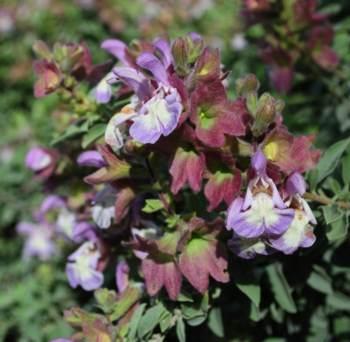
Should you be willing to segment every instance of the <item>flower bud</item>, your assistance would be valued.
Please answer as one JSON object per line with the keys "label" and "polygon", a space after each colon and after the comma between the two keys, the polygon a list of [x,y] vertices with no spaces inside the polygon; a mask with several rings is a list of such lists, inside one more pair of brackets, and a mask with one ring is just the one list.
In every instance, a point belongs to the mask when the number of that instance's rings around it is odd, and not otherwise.
{"label": "flower bud", "polygon": [[236,81],[236,91],[238,95],[245,97],[250,93],[256,93],[260,86],[260,84],[255,75],[251,74],[249,74],[244,77],[240,78]]}
{"label": "flower bud", "polygon": [[254,136],[258,136],[262,134],[266,129],[274,120],[276,116],[276,101],[270,94],[266,93],[260,97],[257,105],[257,109],[255,115],[255,121],[252,127],[252,131]]}

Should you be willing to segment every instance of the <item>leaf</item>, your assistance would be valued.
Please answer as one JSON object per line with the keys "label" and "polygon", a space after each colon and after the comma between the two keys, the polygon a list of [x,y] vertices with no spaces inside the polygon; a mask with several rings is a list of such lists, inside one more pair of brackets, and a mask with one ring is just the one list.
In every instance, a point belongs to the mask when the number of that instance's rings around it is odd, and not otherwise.
{"label": "leaf", "polygon": [[350,184],[350,154],[347,154],[342,160],[342,177],[345,184]]}
{"label": "leaf", "polygon": [[348,230],[348,226],[346,221],[345,220],[344,216],[342,216],[336,221],[332,222],[332,223],[329,227],[329,229],[326,234],[327,237],[330,242],[333,242],[344,238],[347,234]]}
{"label": "leaf", "polygon": [[140,320],[147,304],[143,303],[137,308],[133,314],[133,315],[129,324],[129,330],[128,337],[130,341],[132,341],[136,340],[136,335],[137,329],[139,325]]}
{"label": "leaf", "polygon": [[186,342],[185,325],[183,320],[181,317],[177,319],[176,330],[176,332],[179,342]]}
{"label": "leaf", "polygon": [[331,295],[327,296],[327,298],[326,300],[328,305],[336,309],[341,310],[350,311],[350,297],[346,296],[345,294],[341,293],[337,292],[339,293],[334,293]]}
{"label": "leaf", "polygon": [[267,272],[272,286],[272,290],[274,294],[276,300],[279,305],[286,311],[290,313],[296,313],[297,311],[296,306],[291,294],[292,291],[287,281],[284,276],[281,264],[274,264],[267,267]]}
{"label": "leaf", "polygon": [[256,279],[252,276],[244,276],[246,277],[239,276],[239,279],[235,278],[235,283],[236,285],[240,290],[242,292],[252,301],[257,308],[259,308],[260,304],[261,296],[261,289],[259,284],[258,283],[257,279]]}
{"label": "leaf", "polygon": [[224,338],[224,329],[223,325],[221,309],[217,307],[215,308],[214,308],[210,311],[208,321],[208,326],[213,333],[217,336],[222,338],[223,336]]}
{"label": "leaf", "polygon": [[323,268],[319,266],[315,265],[314,264],[314,269],[310,275],[307,281],[307,284],[315,290],[326,294],[332,294],[333,292],[332,286],[331,279]]}
{"label": "leaf", "polygon": [[55,138],[51,141],[51,145],[56,145],[70,138],[75,137],[84,133],[87,132],[88,128],[87,122],[85,122],[79,126],[77,125],[72,125],[68,127],[64,133],[59,136]]}
{"label": "leaf", "polygon": [[321,208],[323,212],[324,217],[327,224],[329,224],[338,220],[342,217],[343,213],[341,212],[337,206],[333,205],[328,205],[330,206],[324,206]]}
{"label": "leaf", "polygon": [[83,137],[81,145],[83,149],[84,149],[90,145],[92,143],[102,136],[103,136],[106,128],[106,124],[99,123],[101,124],[97,124],[91,128],[89,130]]}
{"label": "leaf", "polygon": [[153,330],[159,322],[159,320],[161,316],[165,310],[165,308],[162,303],[160,303],[155,306],[148,309],[142,318],[140,319],[139,324],[137,331],[137,336],[141,339]]}
{"label": "leaf", "polygon": [[347,148],[350,142],[350,138],[347,138],[336,143],[329,147],[324,154],[318,164],[316,168],[317,172],[318,172],[317,183],[319,183],[331,173],[333,172],[336,167],[338,163],[340,158]]}
{"label": "leaf", "polygon": [[164,208],[163,202],[158,199],[147,199],[146,202],[145,206],[143,207],[142,211],[146,213],[153,213],[158,211]]}

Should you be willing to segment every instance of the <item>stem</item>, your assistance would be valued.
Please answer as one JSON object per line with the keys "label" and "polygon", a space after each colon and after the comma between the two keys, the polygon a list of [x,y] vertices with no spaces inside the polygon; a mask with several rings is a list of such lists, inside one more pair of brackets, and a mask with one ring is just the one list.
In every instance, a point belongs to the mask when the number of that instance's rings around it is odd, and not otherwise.
{"label": "stem", "polygon": [[303,197],[306,199],[320,203],[326,205],[336,205],[341,208],[344,209],[350,209],[350,204],[349,202],[341,201],[335,201],[327,197],[312,193],[306,192]]}

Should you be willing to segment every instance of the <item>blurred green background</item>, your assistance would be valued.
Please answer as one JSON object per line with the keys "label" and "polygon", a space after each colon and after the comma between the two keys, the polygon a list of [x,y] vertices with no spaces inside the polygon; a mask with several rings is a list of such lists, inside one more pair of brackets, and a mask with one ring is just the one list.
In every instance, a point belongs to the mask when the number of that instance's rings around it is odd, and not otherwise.
{"label": "blurred green background", "polygon": [[[24,262],[21,258],[22,240],[16,236],[15,226],[21,220],[30,218],[31,213],[42,200],[41,186],[24,167],[24,156],[30,146],[37,144],[49,144],[52,130],[52,113],[57,102],[55,95],[39,100],[33,98],[32,45],[39,38],[50,45],[57,41],[70,42],[85,41],[91,50],[95,63],[102,62],[109,58],[99,47],[102,40],[112,37],[122,39],[128,42],[136,38],[153,38],[161,34],[172,38],[193,31],[202,34],[210,45],[221,48],[224,63],[235,79],[247,73],[255,73],[261,81],[263,91],[269,90],[266,67],[259,57],[257,43],[264,35],[264,29],[258,25],[246,30],[242,21],[240,0],[225,1],[221,0],[124,0],[0,0],[0,118],[1,122],[0,151],[0,341],[47,341],[55,337],[69,335],[70,329],[61,319],[63,310],[78,302],[86,303],[87,295],[70,289],[67,284],[64,272],[64,261],[58,257],[48,263]],[[350,86],[348,81],[350,77],[350,22],[348,1],[322,1],[321,8],[333,14],[332,19],[336,33],[334,47],[341,59],[341,67],[336,73],[329,75],[320,75],[317,82],[308,81],[309,70],[297,69],[296,82],[291,95],[282,97],[286,102],[285,119],[292,132],[317,133],[317,146],[324,147],[336,140],[349,135],[350,123]]]}

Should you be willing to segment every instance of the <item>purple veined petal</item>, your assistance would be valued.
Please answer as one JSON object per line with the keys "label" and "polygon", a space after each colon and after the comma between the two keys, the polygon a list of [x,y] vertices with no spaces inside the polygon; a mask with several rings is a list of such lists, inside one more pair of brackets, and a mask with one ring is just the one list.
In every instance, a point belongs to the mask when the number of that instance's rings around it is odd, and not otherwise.
{"label": "purple veined petal", "polygon": [[119,59],[125,66],[129,65],[129,63],[126,54],[127,49],[127,45],[123,42],[121,40],[115,39],[108,39],[104,41],[103,41],[100,47],[107,51],[115,57]]}
{"label": "purple veined petal", "polygon": [[[302,244],[306,237],[306,234],[309,230],[308,217],[300,210],[296,210],[296,212],[293,220],[286,232],[277,238],[271,238],[269,241],[272,247],[286,254],[291,254],[295,252]],[[306,245],[309,241],[311,244],[315,241],[312,239],[307,239]]]}
{"label": "purple veined petal", "polygon": [[298,196],[298,199],[302,206],[308,218],[311,223],[316,225],[317,223],[317,221],[310,207],[306,201],[306,200]]}
{"label": "purple veined petal", "polygon": [[106,164],[102,156],[98,151],[94,150],[89,150],[84,152],[83,152],[78,156],[77,161],[78,165],[81,166],[93,167],[100,168],[105,166]]}
{"label": "purple veined petal", "polygon": [[251,161],[251,165],[252,167],[256,172],[258,176],[262,176],[266,175],[266,172],[267,160],[264,154],[261,150],[260,148],[259,148],[252,157]]}
{"label": "purple veined petal", "polygon": [[289,176],[286,182],[286,189],[289,194],[289,195],[294,196],[292,195],[298,194],[303,195],[306,191],[306,184],[304,179],[302,175],[298,172],[295,172]]}
{"label": "purple veined petal", "polygon": [[140,99],[144,100],[151,97],[152,94],[149,82],[148,81],[143,74],[139,72],[135,69],[130,67],[115,67],[113,70],[114,74],[118,77],[124,82],[131,88],[132,88]]}
{"label": "purple veined petal", "polygon": [[147,114],[145,115],[141,115],[135,118],[133,123],[130,128],[129,132],[132,138],[141,143],[145,144],[149,143],[153,144],[159,139],[162,133],[161,128],[156,116]]}
{"label": "purple veined petal", "polygon": [[130,270],[128,265],[126,261],[123,260],[123,261],[118,262],[117,266],[116,267],[116,283],[119,294],[120,293],[124,292],[127,287],[128,287],[129,281],[129,272]]}
{"label": "purple veined petal", "polygon": [[23,235],[27,235],[31,234],[36,227],[37,226],[33,224],[28,222],[20,222],[16,227],[16,229],[17,233]]}
{"label": "purple veined petal", "polygon": [[263,220],[259,221],[253,221],[249,219],[251,213],[251,209],[243,213],[241,213],[233,220],[231,224],[234,231],[238,236],[246,238],[256,238],[260,236],[264,233],[265,229]]}
{"label": "purple veined petal", "polygon": [[166,69],[171,65],[173,60],[172,56],[171,49],[169,42],[166,40],[161,38],[157,38],[153,43],[154,47],[156,47],[157,51],[161,54],[162,62]]}
{"label": "purple veined petal", "polygon": [[165,85],[168,85],[168,79],[167,72],[165,67],[157,57],[151,53],[147,52],[145,52],[138,56],[137,60],[137,64],[142,68],[147,70],[152,73],[155,79]]}
{"label": "purple veined petal", "polygon": [[237,197],[231,204],[229,208],[228,207],[226,222],[226,227],[229,231],[230,230],[234,227],[232,227],[232,222],[234,222],[236,217],[239,215],[242,208],[243,203],[243,199],[241,197]]}
{"label": "purple veined petal", "polygon": [[25,162],[27,167],[32,170],[35,171],[40,171],[44,169],[49,166],[52,161],[52,158],[49,153],[48,153],[43,149],[39,147],[33,147],[35,148],[31,148],[29,152],[27,153]]}
{"label": "purple veined petal", "polygon": [[276,216],[277,214],[277,219],[269,220],[269,216],[266,216],[264,221],[265,225],[265,230],[268,235],[272,235],[274,236],[282,234],[289,228],[293,220],[295,213],[296,212],[292,209],[281,209],[275,208]]}
{"label": "purple veined petal", "polygon": [[95,290],[99,288],[103,285],[104,277],[102,273],[93,269],[91,269],[89,274],[84,274],[81,279],[81,287],[86,291],[91,291]]}
{"label": "purple veined petal", "polygon": [[176,129],[182,109],[182,106],[178,108],[173,106],[174,111],[172,112],[169,107],[165,99],[155,101],[153,105],[149,107],[149,114],[147,115],[152,115],[156,117],[160,125],[161,129],[162,135],[167,136],[173,132]]}
{"label": "purple veined petal", "polygon": [[270,254],[268,249],[265,243],[260,239],[243,239],[237,236],[234,236],[228,243],[229,248],[238,256],[244,259],[251,259],[255,257],[257,256],[255,255],[266,255]]}

